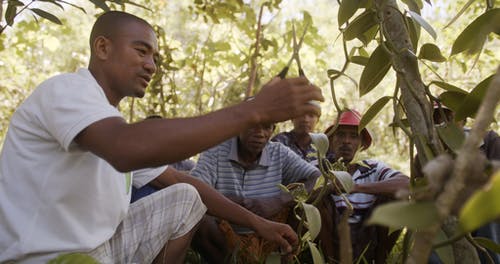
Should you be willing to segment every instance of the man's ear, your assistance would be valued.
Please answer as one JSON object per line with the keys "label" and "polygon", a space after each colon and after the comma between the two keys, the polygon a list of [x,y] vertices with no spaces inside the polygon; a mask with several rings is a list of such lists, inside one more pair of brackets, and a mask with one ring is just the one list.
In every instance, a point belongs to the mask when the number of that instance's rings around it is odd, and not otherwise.
{"label": "man's ear", "polygon": [[103,60],[107,59],[111,50],[111,41],[107,38],[103,36],[99,36],[94,40],[93,44],[93,48],[96,58]]}

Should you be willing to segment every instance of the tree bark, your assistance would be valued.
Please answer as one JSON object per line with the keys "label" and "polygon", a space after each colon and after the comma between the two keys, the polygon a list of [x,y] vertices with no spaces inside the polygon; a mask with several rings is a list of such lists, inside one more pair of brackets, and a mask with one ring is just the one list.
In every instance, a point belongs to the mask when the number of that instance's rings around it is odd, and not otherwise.
{"label": "tree bark", "polygon": [[392,65],[397,74],[400,85],[402,99],[417,150],[422,165],[435,156],[443,152],[443,148],[441,144],[432,120],[432,108],[430,103],[426,96],[425,86],[422,80],[418,66],[417,58],[413,49],[403,16],[400,11],[395,0],[375,0],[379,18],[381,21],[381,29],[386,40],[386,44],[391,54]]}

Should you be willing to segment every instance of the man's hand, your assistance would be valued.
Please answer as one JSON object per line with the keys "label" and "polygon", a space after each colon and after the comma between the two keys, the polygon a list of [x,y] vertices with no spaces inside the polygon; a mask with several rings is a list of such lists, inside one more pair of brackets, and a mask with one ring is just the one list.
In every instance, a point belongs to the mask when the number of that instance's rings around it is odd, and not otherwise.
{"label": "man's hand", "polygon": [[257,109],[259,118],[258,122],[263,123],[271,123],[284,121],[311,112],[320,111],[319,107],[316,101],[324,101],[324,98],[319,88],[312,84],[304,77],[295,78],[283,79],[275,78],[265,85],[256,96],[254,100],[248,101],[249,105],[254,103],[255,107],[251,109]]}
{"label": "man's hand", "polygon": [[297,234],[293,231],[289,225],[275,222],[261,218],[259,219],[263,221],[258,221],[256,225],[253,228],[260,236],[269,241],[277,243],[280,247],[281,253],[288,254],[293,254],[296,252],[293,250],[297,248],[298,240]]}

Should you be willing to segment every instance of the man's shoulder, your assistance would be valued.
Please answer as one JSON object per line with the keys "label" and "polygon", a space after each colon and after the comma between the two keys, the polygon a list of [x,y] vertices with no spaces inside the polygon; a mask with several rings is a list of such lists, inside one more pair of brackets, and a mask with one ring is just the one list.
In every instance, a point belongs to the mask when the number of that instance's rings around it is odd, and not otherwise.
{"label": "man's shoulder", "polygon": [[266,148],[270,151],[277,151],[281,153],[291,151],[291,150],[281,142],[275,141],[269,141],[266,146]]}
{"label": "man's shoulder", "polygon": [[221,152],[225,153],[229,153],[234,140],[235,139],[231,138],[229,139],[212,147],[202,152],[202,154],[217,155],[221,153]]}
{"label": "man's shoulder", "polygon": [[284,144],[288,144],[290,142],[291,136],[291,132],[283,132],[276,134],[271,140],[271,141],[276,142],[280,142]]}
{"label": "man's shoulder", "polygon": [[52,90],[58,93],[61,92],[69,92],[74,89],[78,89],[80,92],[82,86],[91,86],[97,84],[95,80],[87,69],[81,69],[76,72],[70,73],[61,73],[48,78],[39,84],[35,92],[40,91]]}
{"label": "man's shoulder", "polygon": [[76,71],[77,72],[72,72],[60,73],[51,77],[50,77],[45,81],[43,82],[54,82],[72,80],[78,79],[81,80],[92,80],[92,76],[88,69],[81,68]]}

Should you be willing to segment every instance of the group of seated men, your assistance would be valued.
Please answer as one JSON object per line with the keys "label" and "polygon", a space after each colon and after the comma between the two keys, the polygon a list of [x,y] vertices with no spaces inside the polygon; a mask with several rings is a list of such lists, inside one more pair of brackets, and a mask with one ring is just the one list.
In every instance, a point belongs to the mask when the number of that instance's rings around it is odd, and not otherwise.
{"label": "group of seated men", "polygon": [[[286,222],[293,203],[292,198],[277,188],[278,184],[303,182],[306,189],[314,194],[313,186],[321,173],[317,167],[321,161],[315,160],[309,132],[313,131],[320,114],[313,101],[324,101],[321,90],[304,77],[283,79],[275,78],[261,88],[255,99],[204,115],[189,118],[150,120],[128,124],[117,108],[125,97],[142,97],[156,69],[155,59],[160,53],[154,28],[146,21],[126,12],[109,11],[98,17],[89,36],[90,56],[88,68],[52,77],[41,83],[13,113],[0,155],[0,263],[44,263],[64,253],[81,252],[103,263],[182,263],[189,243],[209,262],[222,263],[236,250],[248,249],[257,244],[263,258],[272,250],[290,254],[297,243],[297,235],[290,226],[276,221]],[[376,228],[363,225],[374,207],[408,186],[408,177],[376,160],[355,161],[356,152],[369,148],[373,138],[365,128],[358,133],[361,117],[357,111],[350,110],[341,113],[337,121],[325,131],[330,141],[328,158],[332,163],[341,159],[354,182],[353,189],[346,196],[355,211],[349,216],[354,258],[363,257],[368,262],[381,262],[388,250],[379,248],[394,240]],[[317,240],[328,262],[335,262],[338,258],[338,238],[336,226],[347,205],[336,191],[328,194],[319,207],[323,224]],[[269,142],[277,122],[284,121],[293,117],[294,130],[276,136],[276,142]],[[488,133],[493,137],[485,139],[484,152],[489,155],[499,153],[499,135]],[[168,166],[164,165],[202,152],[198,161],[188,176],[189,162]],[[131,181],[138,188],[133,198],[141,200],[129,205]],[[251,228],[261,237],[280,246],[267,244],[243,227]]]}
{"label": "group of seated men", "polygon": [[[294,128],[290,131],[279,133],[271,139],[276,125],[271,123],[260,124],[241,132],[239,135],[201,153],[197,163],[187,160],[172,165],[207,183],[225,196],[260,216],[277,221],[286,222],[294,205],[291,195],[282,191],[277,185],[302,182],[308,192],[312,192],[316,181],[321,175],[318,165],[316,150],[309,135],[314,130],[320,116],[321,112],[312,112],[291,120]],[[364,222],[377,204],[392,198],[397,191],[408,187],[409,178],[400,172],[391,168],[379,161],[367,160],[353,162],[358,151],[367,149],[372,143],[370,132],[365,128],[358,134],[361,115],[355,110],[347,110],[339,116],[338,124],[334,123],[325,130],[325,134],[329,135],[328,161],[333,162],[340,158],[353,178],[354,188],[347,196],[354,209],[348,220],[351,230],[354,257],[383,263],[397,237],[397,233],[379,235],[381,227],[365,226]],[[208,263],[220,263],[235,255],[243,263],[261,263],[271,252],[279,249],[258,238],[251,230],[233,225],[209,215],[205,215],[193,240],[192,245]],[[319,207],[324,220],[318,240],[327,261],[336,262],[339,257],[338,247],[339,241],[336,227],[347,204],[341,197],[330,191]],[[162,186],[154,180],[150,183],[133,189],[132,198],[136,200]]]}

